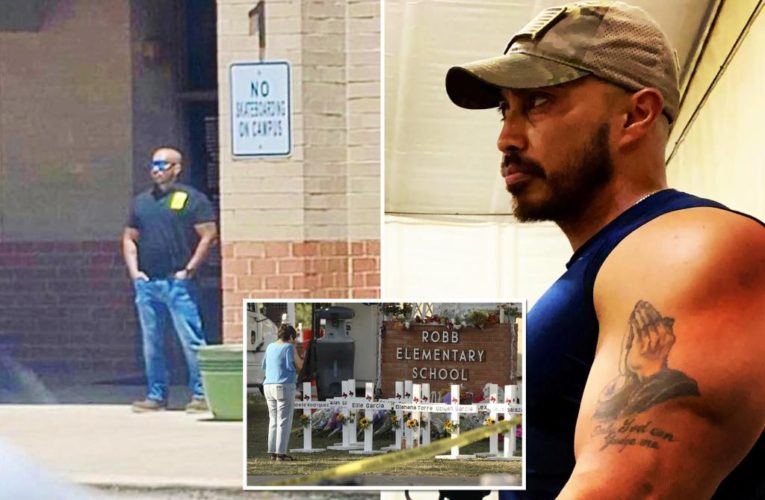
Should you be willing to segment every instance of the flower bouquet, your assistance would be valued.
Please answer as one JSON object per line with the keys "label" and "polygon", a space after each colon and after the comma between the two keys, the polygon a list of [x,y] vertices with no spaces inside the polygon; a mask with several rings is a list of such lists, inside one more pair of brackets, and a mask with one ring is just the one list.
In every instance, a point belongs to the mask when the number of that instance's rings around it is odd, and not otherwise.
{"label": "flower bouquet", "polygon": [[362,430],[364,430],[368,428],[370,424],[370,420],[366,417],[363,417],[359,419],[358,424],[358,428]]}
{"label": "flower bouquet", "polygon": [[300,422],[303,428],[307,428],[309,427],[311,422],[311,418],[309,414],[304,413],[300,415]]}
{"label": "flower bouquet", "polygon": [[394,431],[400,428],[401,424],[400,420],[396,414],[395,413],[391,413],[391,429]]}
{"label": "flower bouquet", "polygon": [[448,420],[444,423],[444,427],[443,427],[445,432],[451,435],[459,431],[460,424],[459,421]]}

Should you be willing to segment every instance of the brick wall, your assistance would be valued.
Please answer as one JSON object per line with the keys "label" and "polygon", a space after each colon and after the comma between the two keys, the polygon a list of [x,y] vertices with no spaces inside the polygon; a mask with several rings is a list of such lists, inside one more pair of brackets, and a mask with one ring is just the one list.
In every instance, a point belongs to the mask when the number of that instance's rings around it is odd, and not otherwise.
{"label": "brick wall", "polygon": [[[99,381],[125,379],[143,376],[143,366],[141,336],[134,303],[134,292],[125,268],[119,241],[87,241],[83,242],[0,242],[0,350],[11,355],[15,361],[31,369],[43,378],[59,378],[65,376],[74,380]],[[201,268],[198,280],[200,295],[199,303],[208,342],[219,343],[219,312],[213,309],[218,302],[210,297],[218,292],[216,269],[210,264]],[[180,345],[169,323],[165,343],[171,380],[175,383],[185,383],[185,363]]]}
{"label": "brick wall", "polygon": [[140,348],[132,291],[119,250],[119,244],[113,241],[93,241],[89,242],[0,242],[0,340],[16,361],[31,368],[41,376],[87,376],[95,374],[106,378],[141,372]]}
{"label": "brick wall", "polygon": [[314,241],[296,242],[282,241],[260,242],[241,242],[223,245],[223,268],[224,338],[228,341],[241,341],[242,327],[242,300],[249,298],[265,299],[302,297],[309,298],[374,298],[379,296],[380,275],[379,240],[353,242],[337,241]]}
{"label": "brick wall", "polygon": [[[385,322],[386,329],[382,342],[381,386],[383,397],[392,397],[396,381],[412,380],[416,383],[429,383],[432,391],[448,391],[451,384],[462,384],[470,391],[481,395],[485,383],[495,383],[502,386],[516,382],[515,378],[517,359],[517,335],[509,324],[494,325],[483,329],[471,328],[463,328],[458,331],[459,342],[422,342],[422,330],[443,332],[448,330],[442,325],[432,325],[412,324],[409,330],[405,330],[400,323]],[[432,361],[397,359],[397,348],[408,349],[409,355],[413,354],[413,349],[425,350],[444,349],[455,349],[459,351],[476,350],[484,351],[484,362]],[[467,381],[455,380],[413,379],[412,368],[427,368],[430,377],[429,368],[465,371]],[[461,372],[457,378],[462,378]]]}

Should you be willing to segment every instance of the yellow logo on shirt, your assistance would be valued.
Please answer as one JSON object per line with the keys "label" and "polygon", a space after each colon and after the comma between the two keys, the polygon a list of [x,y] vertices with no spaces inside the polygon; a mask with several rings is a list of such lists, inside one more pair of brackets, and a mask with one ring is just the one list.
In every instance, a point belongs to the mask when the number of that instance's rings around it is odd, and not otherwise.
{"label": "yellow logo on shirt", "polygon": [[177,211],[182,210],[185,206],[188,199],[188,193],[181,191],[177,191],[172,194],[170,200],[169,207],[173,210]]}

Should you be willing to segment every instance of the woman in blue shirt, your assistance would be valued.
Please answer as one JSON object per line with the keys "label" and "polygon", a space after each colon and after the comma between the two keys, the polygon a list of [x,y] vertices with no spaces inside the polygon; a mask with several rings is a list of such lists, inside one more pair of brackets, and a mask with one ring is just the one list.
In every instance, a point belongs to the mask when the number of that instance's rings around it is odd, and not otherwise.
{"label": "woman in blue shirt", "polygon": [[285,461],[296,459],[286,454],[292,424],[294,409],[294,399],[297,371],[301,369],[303,363],[296,350],[295,343],[297,333],[293,327],[285,324],[281,326],[277,334],[278,340],[267,347],[262,363],[262,367],[265,373],[265,378],[263,386],[269,412],[268,452],[271,456],[271,460]]}

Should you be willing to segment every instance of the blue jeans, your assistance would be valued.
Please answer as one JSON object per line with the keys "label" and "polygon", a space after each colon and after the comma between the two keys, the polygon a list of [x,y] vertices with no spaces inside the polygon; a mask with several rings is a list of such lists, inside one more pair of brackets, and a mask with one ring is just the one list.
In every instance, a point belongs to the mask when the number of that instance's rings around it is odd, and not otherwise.
{"label": "blue jeans", "polygon": [[290,433],[292,426],[294,406],[295,383],[291,384],[264,384],[263,388],[269,412],[268,453],[286,454],[288,446]]}
{"label": "blue jeans", "polygon": [[164,402],[168,396],[168,379],[164,348],[164,334],[166,325],[164,309],[168,311],[181,344],[188,368],[190,389],[194,398],[204,398],[204,392],[199,369],[196,351],[206,344],[198,307],[195,300],[196,286],[192,280],[167,279],[137,280],[133,282],[136,295],[135,301],[142,331],[144,360],[147,379],[147,398]]}

